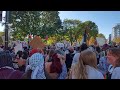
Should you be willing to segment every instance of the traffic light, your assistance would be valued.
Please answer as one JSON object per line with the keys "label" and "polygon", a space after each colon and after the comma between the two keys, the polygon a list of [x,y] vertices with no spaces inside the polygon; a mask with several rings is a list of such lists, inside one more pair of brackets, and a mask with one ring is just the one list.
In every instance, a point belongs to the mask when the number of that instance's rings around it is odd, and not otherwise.
{"label": "traffic light", "polygon": [[2,11],[0,11],[0,21],[2,21]]}

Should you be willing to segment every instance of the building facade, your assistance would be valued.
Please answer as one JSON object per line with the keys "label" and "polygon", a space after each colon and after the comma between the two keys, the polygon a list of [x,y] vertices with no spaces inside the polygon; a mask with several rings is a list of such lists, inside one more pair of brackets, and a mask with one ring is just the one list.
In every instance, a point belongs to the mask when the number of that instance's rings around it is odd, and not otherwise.
{"label": "building facade", "polygon": [[117,37],[120,37],[120,24],[117,24],[116,26],[112,28],[112,40]]}

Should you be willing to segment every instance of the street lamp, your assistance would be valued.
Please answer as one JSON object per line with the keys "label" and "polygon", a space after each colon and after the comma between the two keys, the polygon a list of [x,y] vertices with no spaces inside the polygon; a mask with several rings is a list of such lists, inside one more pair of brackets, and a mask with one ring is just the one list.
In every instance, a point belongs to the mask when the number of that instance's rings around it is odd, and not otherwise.
{"label": "street lamp", "polygon": [[8,28],[9,20],[9,15],[10,11],[6,11],[6,15],[5,24],[5,50],[9,49],[8,48],[8,32],[9,26]]}

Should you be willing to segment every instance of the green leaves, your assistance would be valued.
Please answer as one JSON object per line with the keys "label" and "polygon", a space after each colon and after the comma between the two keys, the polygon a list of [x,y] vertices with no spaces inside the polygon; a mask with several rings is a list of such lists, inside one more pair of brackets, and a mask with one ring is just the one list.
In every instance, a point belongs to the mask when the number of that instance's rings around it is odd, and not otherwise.
{"label": "green leaves", "polygon": [[43,38],[47,35],[49,36],[54,35],[54,34],[59,32],[59,28],[61,28],[61,22],[58,11],[12,11],[11,13],[11,17],[9,18],[11,18],[10,22],[13,24],[12,27],[13,29],[14,27],[14,29],[13,33],[17,32],[19,33],[24,32],[24,33],[26,34],[23,34],[27,36],[28,34],[39,35]]}
{"label": "green leaves", "polygon": [[98,27],[94,22],[90,21],[85,21],[82,26],[83,30],[86,30],[89,35],[89,37],[93,36],[95,39],[98,33]]}
{"label": "green leaves", "polygon": [[105,38],[104,34],[100,33],[101,34],[97,34],[97,37]]}
{"label": "green leaves", "polygon": [[16,39],[23,39],[29,34],[36,35],[40,35],[41,38],[45,39],[46,36],[51,37],[55,37],[57,41],[67,39],[65,40],[69,40],[71,43],[71,44],[75,41],[76,43],[83,34],[85,30],[86,30],[89,35],[89,39],[91,36],[96,37],[98,33],[98,28],[96,24],[94,22],[90,21],[83,22],[79,20],[69,19],[65,19],[62,23],[59,16],[59,12],[57,11],[11,11],[10,18],[10,23],[12,23],[12,27],[11,27],[13,30],[13,37]]}

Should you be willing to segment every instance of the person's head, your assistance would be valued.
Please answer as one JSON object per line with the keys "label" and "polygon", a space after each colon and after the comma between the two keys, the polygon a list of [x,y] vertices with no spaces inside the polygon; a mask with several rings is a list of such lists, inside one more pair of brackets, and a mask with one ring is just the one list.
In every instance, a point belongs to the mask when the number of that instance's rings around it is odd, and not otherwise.
{"label": "person's head", "polygon": [[52,63],[50,67],[50,73],[56,73],[60,74],[62,71],[62,66],[60,60],[57,55],[57,53],[55,53],[52,57]]}
{"label": "person's head", "polygon": [[49,55],[50,57],[54,55],[55,54],[55,50],[51,49],[50,48]]}
{"label": "person's head", "polygon": [[107,57],[109,61],[109,63],[113,65],[115,67],[120,66],[120,49],[118,48],[111,48],[107,50]]}
{"label": "person's head", "polygon": [[97,46],[96,49],[96,50],[99,54],[101,50],[99,46]]}
{"label": "person's head", "polygon": [[80,51],[80,47],[76,47],[76,51]]}
{"label": "person's head", "polygon": [[28,52],[24,51],[22,57],[22,59],[27,59],[28,57]]}
{"label": "person's head", "polygon": [[11,52],[5,51],[1,51],[0,54],[0,68],[6,66],[13,67],[12,57],[10,53]]}
{"label": "person's head", "polygon": [[80,47],[80,52],[86,50],[88,47],[86,43],[83,43]]}
{"label": "person's head", "polygon": [[75,66],[74,72],[75,70],[75,75],[76,79],[87,79],[86,65],[88,65],[96,69],[97,67],[97,61],[96,54],[90,50],[85,50],[80,53],[80,57],[78,62]]}
{"label": "person's head", "polygon": [[71,46],[69,47],[68,48],[69,52],[72,53],[74,52],[74,48]]}
{"label": "person's head", "polygon": [[22,51],[18,51],[17,54],[17,58],[21,58],[23,54],[23,52]]}
{"label": "person's head", "polygon": [[104,44],[102,48],[103,51],[107,51],[105,50],[109,49],[109,45],[108,44]]}
{"label": "person's head", "polygon": [[28,77],[29,75],[31,79],[44,79],[45,78],[44,71],[44,59],[43,55],[39,53],[36,53],[32,55],[29,60],[29,64],[26,68],[26,72],[28,72]]}

